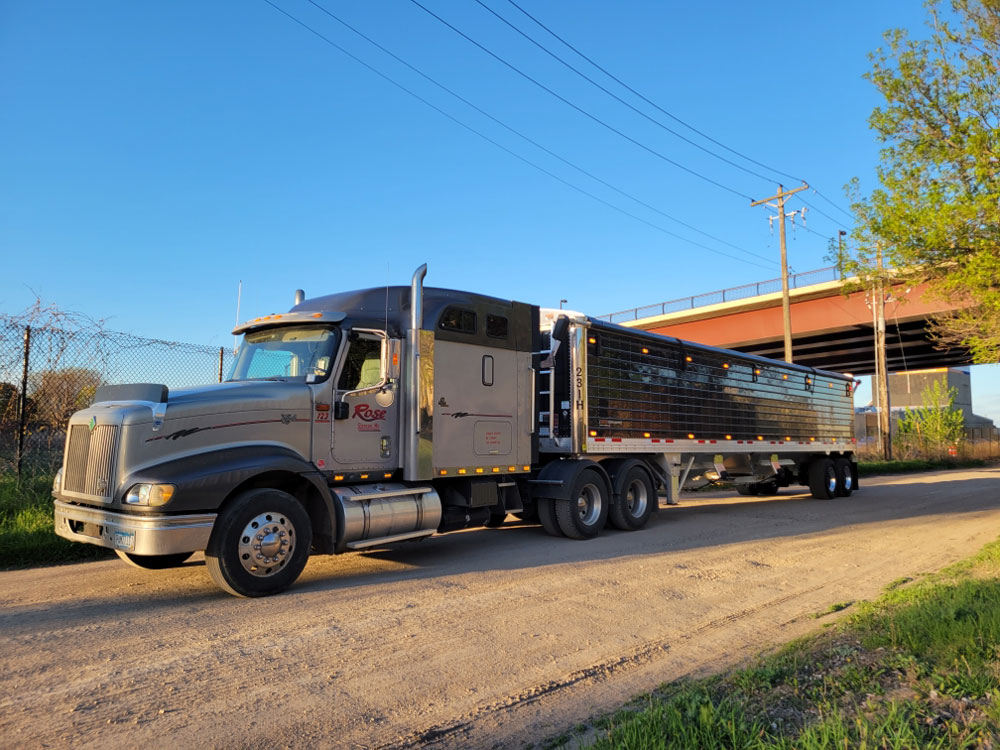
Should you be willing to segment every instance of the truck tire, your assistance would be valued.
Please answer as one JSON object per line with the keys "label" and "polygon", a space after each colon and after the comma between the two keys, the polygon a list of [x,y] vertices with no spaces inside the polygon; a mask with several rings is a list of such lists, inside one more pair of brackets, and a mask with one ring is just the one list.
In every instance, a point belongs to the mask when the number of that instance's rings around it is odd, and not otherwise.
{"label": "truck tire", "polygon": [[813,498],[824,500],[834,498],[838,485],[836,468],[833,459],[822,457],[814,459],[809,465],[808,472],[810,490]]}
{"label": "truck tire", "polygon": [[758,483],[756,486],[757,494],[763,496],[772,496],[777,495],[779,491],[779,487],[776,479],[772,479]]}
{"label": "truck tire", "polygon": [[312,534],[310,519],[302,505],[288,493],[276,489],[260,488],[246,491],[227,504],[218,517],[205,552],[207,568],[214,583],[222,589],[236,596],[251,597],[267,596],[284,590],[295,581],[303,569],[308,558]]}
{"label": "truck tire", "polygon": [[757,483],[752,483],[750,484],[739,484],[735,485],[738,494],[744,496],[753,496],[757,495],[759,489]]}
{"label": "truck tire", "polygon": [[646,525],[657,499],[652,480],[649,475],[639,464],[629,467],[620,483],[617,497],[609,506],[609,520],[614,527],[623,531],[638,530]]}
{"label": "truck tire", "polygon": [[563,535],[556,519],[554,506],[555,500],[548,498],[539,498],[537,501],[537,507],[538,519],[546,533],[552,536],[562,537]]}
{"label": "truck tire", "polygon": [[835,462],[835,468],[837,480],[837,484],[836,495],[842,497],[850,497],[854,489],[854,479],[852,466],[850,461],[845,458],[838,458]]}
{"label": "truck tire", "polygon": [[609,491],[603,477],[594,469],[585,469],[579,473],[573,484],[569,498],[554,501],[555,513],[559,528],[565,536],[574,539],[584,539],[596,537],[606,522],[609,510]]}
{"label": "truck tire", "polygon": [[507,516],[507,512],[491,511],[490,515],[484,525],[486,528],[496,528],[502,526]]}
{"label": "truck tire", "polygon": [[121,550],[115,550],[121,560],[132,567],[148,570],[161,570],[179,567],[195,553],[189,552],[160,555],[139,555]]}

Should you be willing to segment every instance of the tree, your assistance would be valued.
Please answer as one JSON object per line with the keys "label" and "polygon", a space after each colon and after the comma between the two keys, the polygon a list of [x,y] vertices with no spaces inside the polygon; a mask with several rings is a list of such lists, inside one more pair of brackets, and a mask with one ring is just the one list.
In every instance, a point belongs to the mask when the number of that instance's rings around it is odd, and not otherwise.
{"label": "tree", "polygon": [[963,410],[953,407],[957,389],[948,387],[943,380],[936,380],[921,392],[923,406],[913,410],[906,408],[898,423],[898,427],[900,440],[926,451],[941,452],[952,446],[956,446],[964,440],[965,434]]}
{"label": "tree", "polygon": [[885,97],[885,104],[875,109],[868,121],[884,145],[877,171],[879,186],[867,199],[859,196],[855,179],[852,206],[859,221],[854,237],[861,249],[860,266],[873,269],[876,251],[882,251],[897,271],[913,281],[929,281],[930,294],[967,307],[933,322],[932,332],[943,346],[968,346],[976,362],[1000,361],[1000,0],[951,0],[949,12],[939,0],[927,2],[930,37],[916,40],[900,29],[885,33],[886,46],[871,55],[873,69],[867,76]]}
{"label": "tree", "polygon": [[45,370],[32,375],[30,389],[35,406],[30,415],[33,421],[54,429],[63,429],[73,413],[90,405],[98,387],[102,384],[102,377],[97,371],[79,367],[71,367],[54,370]]}

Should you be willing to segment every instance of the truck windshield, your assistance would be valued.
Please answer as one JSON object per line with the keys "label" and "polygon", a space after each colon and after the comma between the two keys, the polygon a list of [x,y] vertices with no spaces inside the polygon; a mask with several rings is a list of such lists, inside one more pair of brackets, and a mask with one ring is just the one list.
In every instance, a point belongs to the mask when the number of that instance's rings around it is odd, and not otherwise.
{"label": "truck windshield", "polygon": [[274,380],[305,382],[315,382],[325,379],[329,373],[338,337],[337,329],[313,326],[282,327],[250,332],[245,335],[229,377],[229,381]]}

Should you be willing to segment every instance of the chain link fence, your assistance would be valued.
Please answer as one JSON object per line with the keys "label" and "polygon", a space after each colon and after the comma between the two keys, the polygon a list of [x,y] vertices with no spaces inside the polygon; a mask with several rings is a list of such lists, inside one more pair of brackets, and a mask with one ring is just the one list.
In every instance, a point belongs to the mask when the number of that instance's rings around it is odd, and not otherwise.
{"label": "chain link fence", "polygon": [[35,475],[53,473],[61,463],[67,422],[71,414],[90,405],[97,388],[101,385],[144,382],[161,383],[173,388],[221,382],[233,363],[233,349],[144,338],[125,333],[101,330],[64,330],[53,327],[0,323],[0,475],[21,474]]}

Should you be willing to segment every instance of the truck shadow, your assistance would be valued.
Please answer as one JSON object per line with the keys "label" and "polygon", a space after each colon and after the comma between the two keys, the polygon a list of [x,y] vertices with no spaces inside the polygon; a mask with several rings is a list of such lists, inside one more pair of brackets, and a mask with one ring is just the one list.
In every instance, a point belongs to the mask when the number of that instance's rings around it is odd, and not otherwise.
{"label": "truck shadow", "polygon": [[[866,486],[852,497],[820,501],[789,488],[769,498],[746,498],[735,495],[686,496],[680,506],[662,508],[642,531],[623,532],[608,528],[598,538],[584,542],[547,536],[537,524],[511,523],[497,529],[475,529],[339,556],[311,558],[298,582],[286,593],[266,599],[235,599],[213,587],[202,562],[189,562],[179,569],[163,571],[136,571],[113,561],[86,564],[108,571],[108,595],[72,598],[59,604],[7,605],[0,612],[0,631],[13,640],[67,627],[67,616],[72,621],[106,625],[154,617],[183,607],[190,617],[236,607],[256,616],[286,608],[290,598],[412,581],[441,579],[488,571],[512,573],[539,567],[580,565],[619,559],[635,559],[730,544],[806,536],[843,528],[929,517],[991,513],[1000,508],[1000,468],[979,471],[990,476],[959,480],[946,474],[906,477]],[[706,516],[719,516],[718,523],[705,524]]]}
{"label": "truck shadow", "polygon": [[[932,516],[984,513],[1000,509],[1000,468],[983,470],[990,478],[955,480],[944,474],[924,478],[906,477],[907,499],[897,498],[901,485],[892,482],[865,487],[850,497],[821,501],[790,487],[769,498],[746,498],[735,495],[700,499],[697,494],[684,498],[679,506],[660,508],[643,531],[624,532],[608,527],[596,540],[580,541],[550,537],[538,525],[514,522],[497,529],[481,529],[456,532],[418,542],[370,549],[358,555],[368,560],[386,562],[386,571],[373,571],[370,564],[360,573],[338,564],[344,557],[323,564],[321,557],[311,562],[294,590],[331,590],[488,571],[515,571],[534,567],[597,562],[607,560],[657,555],[668,552],[821,533],[842,528]],[[721,515],[720,524],[705,528],[704,516]]]}

